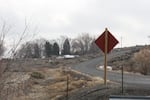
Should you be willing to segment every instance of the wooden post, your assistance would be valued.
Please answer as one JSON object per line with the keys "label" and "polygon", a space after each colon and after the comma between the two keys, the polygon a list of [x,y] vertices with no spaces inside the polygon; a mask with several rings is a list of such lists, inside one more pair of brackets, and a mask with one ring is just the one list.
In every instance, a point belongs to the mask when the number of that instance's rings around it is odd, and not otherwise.
{"label": "wooden post", "polygon": [[104,60],[104,85],[107,85],[107,56],[108,42],[108,32],[106,31],[108,31],[106,27],[105,32],[105,50],[104,57],[105,55]]}
{"label": "wooden post", "polygon": [[67,85],[66,94],[67,92],[66,96],[66,100],[69,100],[69,75],[67,73]]}
{"label": "wooden post", "polygon": [[122,96],[124,93],[124,87],[123,80],[124,76],[123,75],[123,65],[122,67]]}

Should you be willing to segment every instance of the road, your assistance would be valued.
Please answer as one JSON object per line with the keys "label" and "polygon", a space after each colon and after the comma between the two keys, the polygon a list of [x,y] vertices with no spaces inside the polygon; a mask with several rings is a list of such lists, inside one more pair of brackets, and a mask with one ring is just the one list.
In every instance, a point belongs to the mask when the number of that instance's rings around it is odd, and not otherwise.
{"label": "road", "polygon": [[[102,56],[82,63],[72,66],[71,68],[81,72],[84,73],[88,74],[92,76],[104,77],[103,76],[103,70],[97,70],[96,67],[98,65],[103,65],[103,58]],[[150,88],[150,76],[147,76],[128,73],[129,74],[125,73],[127,74],[124,74],[124,84],[127,84],[125,85],[129,84],[135,86],[147,86],[145,87],[149,86]],[[111,81],[120,82],[121,84],[121,73],[111,71],[107,71],[107,79]],[[112,58],[113,57],[115,57],[123,54],[129,51],[122,51],[118,52],[112,53],[108,55],[108,60]]]}

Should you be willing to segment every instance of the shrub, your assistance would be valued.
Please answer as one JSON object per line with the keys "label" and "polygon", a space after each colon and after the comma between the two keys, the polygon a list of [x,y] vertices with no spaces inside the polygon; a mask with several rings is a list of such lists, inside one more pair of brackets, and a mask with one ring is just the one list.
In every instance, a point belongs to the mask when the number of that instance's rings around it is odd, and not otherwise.
{"label": "shrub", "polygon": [[146,75],[150,72],[150,49],[146,48],[144,49],[143,49],[137,53],[135,53],[133,59],[135,63],[138,68],[137,68],[140,73]]}
{"label": "shrub", "polygon": [[31,77],[38,79],[44,79],[45,76],[39,72],[32,72]]}

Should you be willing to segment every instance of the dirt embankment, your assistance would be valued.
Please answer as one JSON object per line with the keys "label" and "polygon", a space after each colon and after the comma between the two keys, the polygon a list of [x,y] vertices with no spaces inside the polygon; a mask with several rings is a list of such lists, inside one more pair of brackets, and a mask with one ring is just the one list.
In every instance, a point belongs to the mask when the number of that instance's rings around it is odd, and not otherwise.
{"label": "dirt embankment", "polygon": [[1,78],[2,81],[0,83],[1,88],[0,97],[1,100],[25,100],[56,100],[66,95],[67,87],[67,81],[68,83],[68,88],[69,94],[74,92],[78,90],[78,89],[95,86],[97,84],[102,84],[103,82],[103,80],[99,78],[92,77],[88,75],[85,75],[79,72],[69,69],[63,68],[65,67],[57,68],[39,67],[34,67],[24,71],[13,71],[5,72]]}

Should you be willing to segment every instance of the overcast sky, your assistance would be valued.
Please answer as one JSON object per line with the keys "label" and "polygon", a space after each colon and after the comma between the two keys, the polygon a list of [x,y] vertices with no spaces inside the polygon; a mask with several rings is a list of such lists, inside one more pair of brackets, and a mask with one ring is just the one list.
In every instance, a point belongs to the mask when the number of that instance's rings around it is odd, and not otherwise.
{"label": "overcast sky", "polygon": [[4,21],[12,27],[11,31],[7,37],[7,42],[13,40],[17,38],[17,34],[22,32],[24,26],[25,18],[30,27],[29,34],[33,33],[35,29],[38,29],[38,38],[43,37],[47,39],[59,38],[62,34],[69,37],[76,37],[78,34],[86,32],[92,35],[97,36],[101,34],[104,30],[106,26],[112,34],[120,41],[120,37],[123,37],[123,46],[130,46],[137,45],[146,44],[150,43],[150,39],[147,38],[150,34],[150,0],[0,0],[0,24]]}

